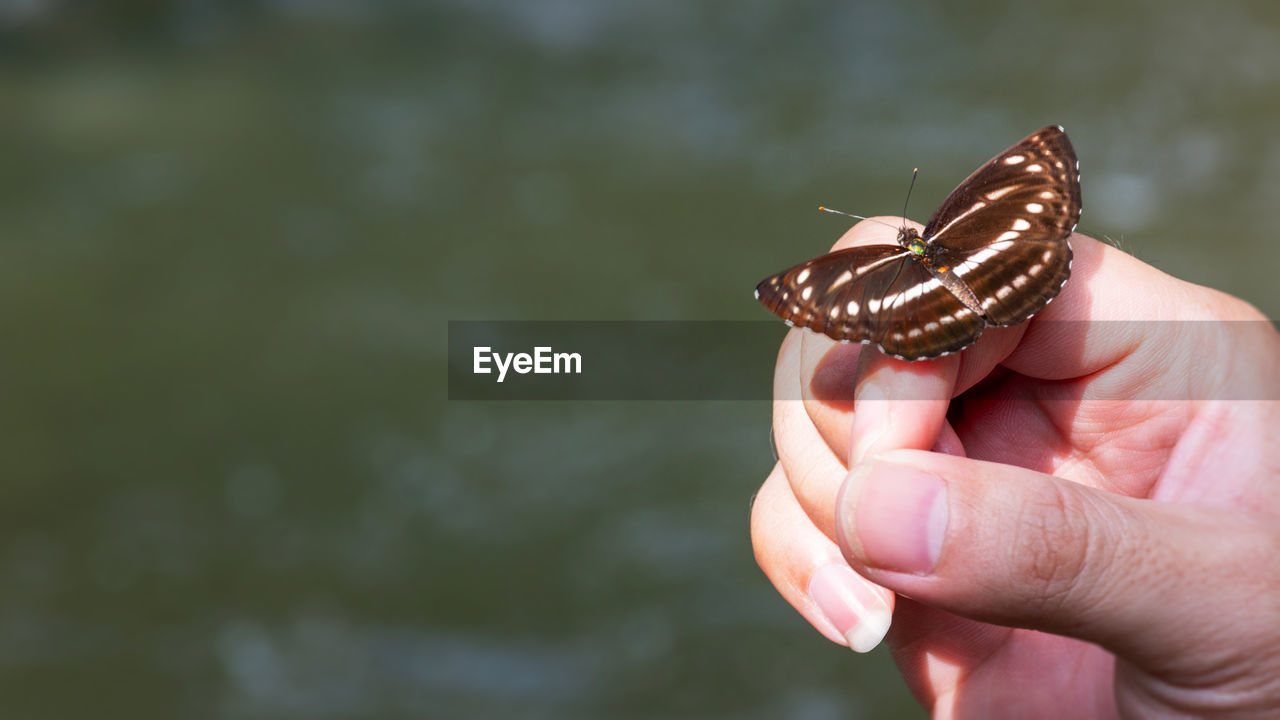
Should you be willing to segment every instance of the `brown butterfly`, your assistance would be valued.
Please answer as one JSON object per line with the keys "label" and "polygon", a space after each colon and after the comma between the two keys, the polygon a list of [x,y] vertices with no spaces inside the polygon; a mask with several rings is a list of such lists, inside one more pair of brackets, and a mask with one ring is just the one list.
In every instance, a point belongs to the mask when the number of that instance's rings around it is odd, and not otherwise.
{"label": "brown butterfly", "polygon": [[987,162],[952,191],[920,233],[904,225],[898,230],[897,245],[862,246],[832,252],[767,278],[756,287],[756,298],[789,325],[803,326],[841,341],[874,342],[887,354],[907,360],[934,358],[958,351],[973,343],[987,327],[1020,324],[1045,307],[1059,292],[1070,275],[1072,254],[1068,239],[1081,215],[1078,160],[1062,126],[1050,126],[1035,132]]}

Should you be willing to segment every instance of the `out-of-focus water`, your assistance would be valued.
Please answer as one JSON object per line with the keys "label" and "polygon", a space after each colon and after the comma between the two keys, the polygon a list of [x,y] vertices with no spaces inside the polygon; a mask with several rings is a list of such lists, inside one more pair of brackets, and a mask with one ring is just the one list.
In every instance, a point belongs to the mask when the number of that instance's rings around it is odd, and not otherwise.
{"label": "out-of-focus water", "polygon": [[0,712],[13,717],[906,717],[919,715],[884,650],[865,658],[831,646],[787,609],[754,565],[746,531],[749,499],[772,463],[764,403],[448,403],[444,383],[448,319],[759,319],[749,291],[763,275],[826,249],[845,225],[812,209],[820,202],[864,214],[897,212],[912,167],[922,168],[911,214],[921,219],[974,166],[1044,123],[1064,123],[1081,157],[1085,211],[1080,231],[1109,239],[1170,273],[1241,295],[1275,317],[1280,250],[1272,217],[1280,201],[1280,26],[1274,3],[930,3],[463,1],[422,5],[347,1],[139,2],[97,7],[30,0],[0,4],[0,452],[5,464],[0,529]]}

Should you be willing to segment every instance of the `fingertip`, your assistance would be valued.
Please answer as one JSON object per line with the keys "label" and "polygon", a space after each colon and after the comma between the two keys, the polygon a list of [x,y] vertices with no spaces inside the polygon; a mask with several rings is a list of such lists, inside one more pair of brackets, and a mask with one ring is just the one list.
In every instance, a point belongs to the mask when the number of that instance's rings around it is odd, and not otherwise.
{"label": "fingertip", "polygon": [[876,244],[893,244],[896,240],[897,229],[902,223],[902,219],[883,216],[874,216],[857,222],[844,233],[835,243],[832,247],[832,251],[851,247]]}
{"label": "fingertip", "polygon": [[851,649],[859,653],[869,652],[881,643],[892,622],[891,594],[865,580],[846,565],[832,562],[816,570],[811,577],[808,587],[808,593],[825,617],[841,635]]}
{"label": "fingertip", "polygon": [[959,366],[958,357],[913,363],[889,357],[877,352],[864,352],[860,358],[850,443],[849,466],[853,467],[874,454],[894,449],[926,449],[934,446],[945,421]]}

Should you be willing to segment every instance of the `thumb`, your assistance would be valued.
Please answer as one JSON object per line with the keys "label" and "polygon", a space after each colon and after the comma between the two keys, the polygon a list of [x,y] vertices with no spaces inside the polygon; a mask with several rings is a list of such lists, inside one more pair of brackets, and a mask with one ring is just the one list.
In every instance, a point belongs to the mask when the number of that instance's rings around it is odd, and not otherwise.
{"label": "thumb", "polygon": [[[974,620],[1051,632],[1099,644],[1138,666],[1161,675],[1193,677],[1204,672],[1205,647],[1226,648],[1249,648],[1258,625],[1280,627],[1280,573],[1274,560],[1280,550],[1280,533],[1263,519],[1217,509],[1191,507],[1125,497],[1012,466],[920,451],[900,450],[883,454],[854,468],[844,484],[837,505],[837,536],[846,558],[870,580],[913,599]],[[1238,622],[1242,611],[1250,614],[1249,623]]]}

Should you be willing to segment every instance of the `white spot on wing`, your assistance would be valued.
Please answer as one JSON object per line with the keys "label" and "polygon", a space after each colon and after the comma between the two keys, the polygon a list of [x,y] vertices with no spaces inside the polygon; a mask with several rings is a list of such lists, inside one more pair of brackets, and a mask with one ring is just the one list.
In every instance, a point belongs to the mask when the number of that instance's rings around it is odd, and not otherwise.
{"label": "white spot on wing", "polygon": [[1016,231],[1007,231],[999,236],[997,240],[1004,241],[1015,239],[1019,237],[1020,233]]}
{"label": "white spot on wing", "polygon": [[941,287],[941,282],[936,278],[931,277],[928,281],[914,286],[907,291],[905,300],[909,302],[917,299],[926,294],[931,293]]}
{"label": "white spot on wing", "polygon": [[996,295],[997,299],[1003,300],[1010,295],[1013,291],[1013,286],[1003,286],[996,291]]}
{"label": "white spot on wing", "polygon": [[946,232],[949,227],[963,219],[969,215],[981,209],[986,207],[986,203],[982,202],[975,202],[970,208],[957,216],[936,232],[934,233],[933,237],[937,237]]}
{"label": "white spot on wing", "polygon": [[831,284],[829,289],[833,289],[837,288],[851,280],[853,276],[852,271],[847,270],[841,275]]}
{"label": "white spot on wing", "polygon": [[[991,244],[973,254],[962,263],[954,268],[955,275],[961,276],[974,269],[979,265],[1012,246],[1011,238],[1006,238],[1002,235],[1002,240]],[[1019,233],[1012,233],[1013,237],[1017,237]]]}
{"label": "white spot on wing", "polygon": [[871,313],[875,313],[879,312],[881,303],[880,301],[874,298],[872,298],[867,301],[868,305],[868,309]]}
{"label": "white spot on wing", "polygon": [[1026,206],[1027,211],[1033,213],[1040,213],[1044,211],[1044,207],[1041,203],[1028,203]]}
{"label": "white spot on wing", "polygon": [[1042,256],[1043,261],[1047,263],[1052,259],[1054,254],[1052,250],[1045,250]]}
{"label": "white spot on wing", "polygon": [[804,268],[796,278],[796,284],[803,284],[807,280],[811,273],[809,268]]}
{"label": "white spot on wing", "polygon": [[1012,229],[1016,231],[1024,231],[1030,228],[1031,226],[1030,222],[1022,218],[1017,218],[1013,224]]}
{"label": "white spot on wing", "polygon": [[859,305],[856,301],[850,300],[847,306],[847,312],[851,315],[856,315],[859,311]]}
{"label": "white spot on wing", "polygon": [[1041,165],[1037,163],[1026,166],[1026,170],[1030,172],[1042,172],[1045,168]]}
{"label": "white spot on wing", "polygon": [[838,317],[841,311],[841,307],[838,305],[834,305],[829,314],[831,318],[835,319],[834,318]]}
{"label": "white spot on wing", "polygon": [[1021,163],[1025,161],[1025,157],[1022,155],[1017,154],[1006,157],[1003,162],[1007,165],[1016,165]]}
{"label": "white spot on wing", "polygon": [[[806,286],[801,293],[801,298],[806,301],[808,301],[812,294],[813,290],[812,286]],[[807,273],[808,271],[804,271]]]}
{"label": "white spot on wing", "polygon": [[985,194],[986,198],[991,201],[996,201],[1005,195],[1017,189],[1018,185],[1007,185],[1007,186],[991,191]]}

